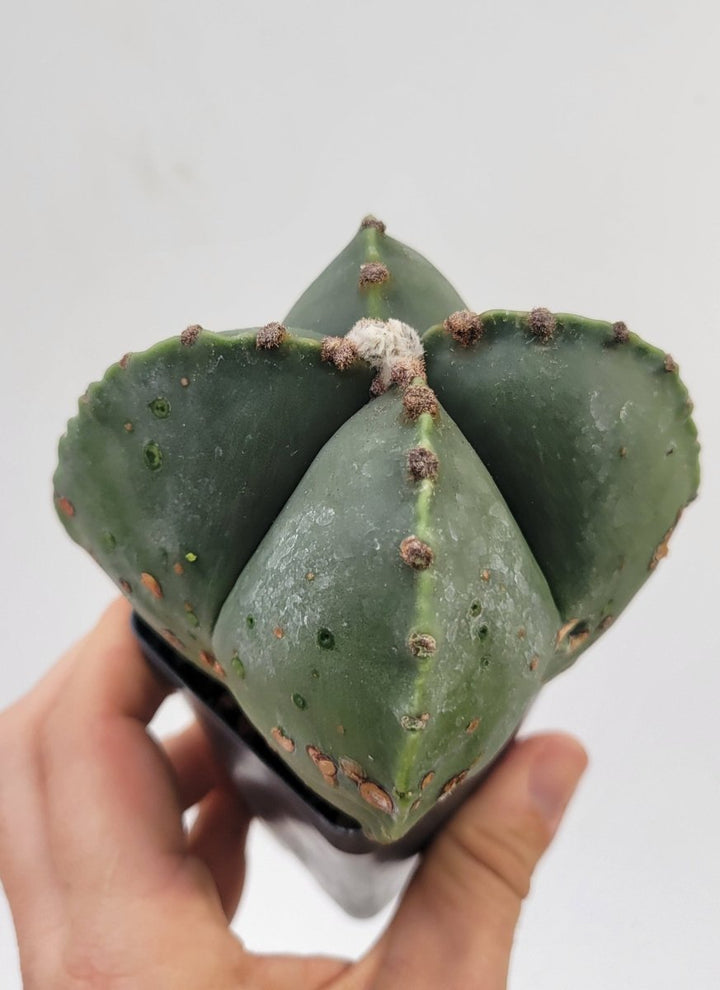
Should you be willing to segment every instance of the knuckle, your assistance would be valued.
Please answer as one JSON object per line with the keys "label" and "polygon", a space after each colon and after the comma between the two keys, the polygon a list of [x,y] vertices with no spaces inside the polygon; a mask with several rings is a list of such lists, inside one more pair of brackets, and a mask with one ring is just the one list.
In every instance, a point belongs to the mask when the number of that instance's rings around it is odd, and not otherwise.
{"label": "knuckle", "polygon": [[539,857],[536,842],[530,840],[526,830],[521,831],[508,827],[502,830],[475,823],[472,827],[455,830],[453,838],[466,864],[470,864],[476,870],[480,870],[485,874],[490,874],[517,899],[523,901],[529,893],[532,874]]}

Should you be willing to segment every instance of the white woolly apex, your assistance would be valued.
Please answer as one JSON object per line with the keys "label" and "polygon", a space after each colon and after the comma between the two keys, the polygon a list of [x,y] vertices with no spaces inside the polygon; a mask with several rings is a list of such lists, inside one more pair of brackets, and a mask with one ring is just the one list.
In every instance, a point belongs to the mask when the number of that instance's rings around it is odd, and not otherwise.
{"label": "white woolly apex", "polygon": [[351,342],[356,348],[359,355],[376,369],[383,384],[389,385],[393,367],[399,364],[406,364],[423,358],[424,350],[417,332],[414,328],[396,319],[390,319],[386,321],[363,318],[356,323],[346,335],[345,339]]}

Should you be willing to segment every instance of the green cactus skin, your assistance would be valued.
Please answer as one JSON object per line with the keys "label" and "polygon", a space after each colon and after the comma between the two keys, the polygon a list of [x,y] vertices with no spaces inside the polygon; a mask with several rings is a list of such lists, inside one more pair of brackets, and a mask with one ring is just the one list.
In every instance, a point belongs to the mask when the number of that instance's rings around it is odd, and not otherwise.
{"label": "green cactus skin", "polygon": [[464,302],[449,282],[420,254],[386,234],[384,224],[372,217],[366,217],[355,237],[306,290],[283,320],[287,325],[307,328],[323,335],[342,335],[364,316],[384,320],[395,318],[422,332],[432,325],[441,322],[451,313],[465,308]]}
{"label": "green cactus skin", "polygon": [[322,445],[366,400],[371,373],[359,366],[342,374],[320,359],[320,341],[290,335],[280,348],[257,348],[257,330],[224,335],[192,331],[164,342],[142,354],[130,355],[109,369],[102,382],[89,388],[60,445],[59,465],[54,482],[61,516],[71,536],[91,553],[128,596],[138,613],[189,657],[215,669],[211,640],[214,621],[236,578]]}
{"label": "green cactus skin", "polygon": [[[367,217],[356,237],[301,297],[282,324],[221,335],[195,328],[115,364],[86,394],[61,443],[54,498],[62,523],[124,590],[141,616],[183,654],[226,684],[249,717],[294,772],[322,797],[357,820],[367,835],[384,844],[400,837],[464,778],[482,771],[507,741],[543,683],[564,669],[607,629],[664,556],[673,527],[698,486],[698,444],[689,399],[673,360],[618,324],[544,311],[470,313],[449,283],[420,256],[386,235],[382,223]],[[359,356],[355,322],[363,318],[406,322],[422,333],[423,351],[374,369]]]}
{"label": "green cactus skin", "polygon": [[[283,752],[293,743],[290,765],[312,787],[325,784],[326,796],[381,841],[396,839],[478,758],[489,759],[501,748],[540,686],[542,674],[552,656],[559,619],[549,588],[491,477],[446,412],[410,419],[395,388],[358,411],[325,445],[241,575],[221,611],[214,633],[214,649],[252,722]],[[409,451],[432,451],[439,461],[437,479],[414,479],[408,464]],[[401,547],[411,536],[432,549],[433,564],[417,569],[403,559]],[[234,655],[241,658],[246,676],[236,684],[228,661]],[[307,752],[308,745],[325,756],[324,775]],[[345,765],[356,768],[350,777],[342,771]]]}
{"label": "green cactus skin", "polygon": [[562,641],[550,675],[562,671],[613,622],[655,566],[682,508],[694,497],[699,480],[697,444],[687,391],[679,381],[675,361],[632,334],[616,333],[612,324],[556,313],[551,337],[544,340],[529,331],[529,314],[497,311],[481,314],[482,336],[468,347],[454,340],[441,325],[430,329],[424,337],[428,375],[438,395],[495,479],[552,589],[563,623]]}

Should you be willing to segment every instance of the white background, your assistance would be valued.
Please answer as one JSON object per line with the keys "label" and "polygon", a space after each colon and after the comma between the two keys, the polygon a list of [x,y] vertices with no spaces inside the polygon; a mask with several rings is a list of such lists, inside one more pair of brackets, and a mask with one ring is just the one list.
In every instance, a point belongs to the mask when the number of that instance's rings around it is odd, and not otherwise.
{"label": "white background", "polygon": [[[194,322],[219,330],[277,320],[371,210],[386,221],[390,233],[427,254],[475,309],[548,307],[611,320],[619,319],[676,357],[694,400],[703,450],[703,494],[681,520],[668,558],[606,638],[544,692],[527,729],[566,728],[586,742],[592,764],[556,844],[539,869],[517,936],[510,981],[511,990],[656,990],[720,986],[717,946],[720,876],[718,568],[720,317],[719,17],[715,0],[645,0],[404,3],[389,0],[286,2],[155,0],[27,2],[4,6],[0,48],[2,139],[0,158],[2,511],[0,517],[3,635],[0,707],[19,696],[90,623],[115,593],[107,578],[63,533],[50,504],[56,442],[86,385],[127,350],[140,350]],[[249,885],[235,925],[252,949],[361,954],[389,914],[363,923],[346,918],[259,828],[253,828]],[[0,986],[20,987],[12,925],[0,893]],[[175,726],[185,715],[175,701],[161,714],[161,727]]]}

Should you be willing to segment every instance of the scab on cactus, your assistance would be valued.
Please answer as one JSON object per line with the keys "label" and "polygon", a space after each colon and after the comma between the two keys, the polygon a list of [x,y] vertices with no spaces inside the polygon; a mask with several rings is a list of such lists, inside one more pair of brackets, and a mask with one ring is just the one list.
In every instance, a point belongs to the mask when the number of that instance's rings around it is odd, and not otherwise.
{"label": "scab on cactus", "polygon": [[603,635],[667,553],[671,532],[699,486],[698,445],[688,397],[673,359],[646,343],[621,321],[603,322],[537,307],[529,312],[473,311],[428,260],[386,234],[385,224],[371,217],[285,316],[259,328],[218,333],[193,325],[142,353],[126,355],[86,392],[60,446],[54,498],[61,523],[110,575],[141,616],[182,655],[225,684],[268,743],[302,781],[382,843],[396,840],[468,777],[481,773],[510,738],[539,689]]}

